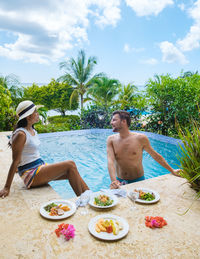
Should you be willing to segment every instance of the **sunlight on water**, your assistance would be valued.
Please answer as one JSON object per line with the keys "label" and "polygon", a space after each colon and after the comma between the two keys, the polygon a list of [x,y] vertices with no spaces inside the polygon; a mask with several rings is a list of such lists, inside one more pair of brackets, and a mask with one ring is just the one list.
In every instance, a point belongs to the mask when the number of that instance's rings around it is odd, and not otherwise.
{"label": "sunlight on water", "polygon": [[[67,160],[74,160],[78,168],[79,172],[92,191],[97,191],[103,188],[109,188],[110,182],[109,174],[107,168],[106,145],[106,139],[112,132],[103,132],[101,133],[80,134],[72,135],[41,137],[41,150],[40,148],[41,155],[45,162],[52,163]],[[173,168],[177,168],[178,161],[176,157],[178,150],[177,146],[175,145],[159,141],[149,138],[154,149],[162,155],[165,159]],[[161,166],[154,160],[151,157],[148,153],[144,152],[143,157],[143,163],[146,179],[151,178],[169,173],[166,169]],[[75,195],[68,182],[69,181],[54,181],[50,183],[54,190],[63,198],[69,198],[75,196]]]}

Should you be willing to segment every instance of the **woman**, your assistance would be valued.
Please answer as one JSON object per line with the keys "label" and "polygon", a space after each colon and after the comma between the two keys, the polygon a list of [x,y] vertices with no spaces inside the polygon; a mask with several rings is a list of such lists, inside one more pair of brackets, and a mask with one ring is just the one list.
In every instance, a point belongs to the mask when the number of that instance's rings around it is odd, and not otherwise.
{"label": "woman", "polygon": [[39,121],[39,115],[36,107],[33,102],[29,101],[23,101],[17,106],[16,112],[19,117],[17,125],[12,135],[9,143],[12,148],[12,161],[4,188],[0,192],[0,197],[4,198],[9,195],[11,184],[13,180],[14,175],[17,171],[23,180],[27,188],[39,186],[44,185],[53,180],[59,180],[68,179],[70,184],[77,196],[81,195],[84,191],[89,189],[88,187],[81,177],[77,169],[75,162],[71,161],[70,160],[52,164],[45,164],[41,158],[39,152],[39,146],[40,142],[36,131],[35,130],[33,125]]}

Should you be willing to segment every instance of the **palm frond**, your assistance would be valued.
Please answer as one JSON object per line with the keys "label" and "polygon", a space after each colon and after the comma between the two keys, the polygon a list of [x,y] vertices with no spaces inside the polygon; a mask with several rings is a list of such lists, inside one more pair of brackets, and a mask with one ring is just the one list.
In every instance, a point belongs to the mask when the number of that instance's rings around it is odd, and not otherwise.
{"label": "palm frond", "polygon": [[181,152],[178,158],[181,165],[182,173],[181,171],[181,176],[187,179],[187,180],[195,190],[200,191],[200,131],[198,123],[193,121],[192,124],[193,131],[191,133],[187,128],[183,131],[180,127],[179,130],[179,136],[182,141],[183,144],[179,146]]}
{"label": "palm frond", "polygon": [[78,94],[77,88],[76,90],[75,88],[70,97],[70,109],[72,106],[73,101],[76,101],[79,95]]}

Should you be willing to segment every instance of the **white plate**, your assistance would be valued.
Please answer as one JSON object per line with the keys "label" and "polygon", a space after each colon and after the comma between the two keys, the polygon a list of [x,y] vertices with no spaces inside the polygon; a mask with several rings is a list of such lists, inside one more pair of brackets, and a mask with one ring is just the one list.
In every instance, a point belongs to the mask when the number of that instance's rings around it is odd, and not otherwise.
{"label": "white plate", "polygon": [[148,192],[149,193],[154,194],[155,198],[154,200],[150,201],[143,200],[138,198],[137,200],[136,198],[136,202],[146,204],[150,204],[158,202],[160,199],[159,193],[153,190],[145,188],[134,188],[134,190],[132,191],[138,190],[138,191],[140,190],[144,192]]}
{"label": "white plate", "polygon": [[[109,208],[115,206],[118,202],[118,200],[116,196],[105,192],[97,192],[93,194],[90,197],[89,204],[94,207],[97,208],[104,208],[102,209]],[[105,206],[99,206],[95,204],[94,205],[94,201],[95,197],[98,197],[100,195],[104,195],[108,196],[112,201],[113,199],[113,203],[111,205]]]}
{"label": "white plate", "polygon": [[[126,220],[118,216],[111,214],[102,214],[104,215],[99,215],[91,219],[88,225],[89,232],[94,236],[100,239],[105,240],[116,240],[120,239],[125,236],[126,236],[129,230],[129,226]],[[101,232],[100,233],[96,232],[95,227],[96,224],[100,218],[102,218],[105,220],[116,220],[122,224],[123,228],[123,229],[119,231],[118,235],[114,235],[113,233]]]}
{"label": "white plate", "polygon": [[[74,202],[66,200],[52,200],[50,201],[49,201],[43,204],[42,205],[40,208],[40,214],[44,217],[48,219],[58,220],[59,219],[63,219],[68,217],[74,214],[76,210],[76,206]],[[49,212],[44,209],[44,207],[52,203],[53,203],[54,203],[58,205],[61,204],[64,206],[66,205],[71,209],[68,211],[64,212],[64,214],[60,216],[53,216],[49,215]]]}

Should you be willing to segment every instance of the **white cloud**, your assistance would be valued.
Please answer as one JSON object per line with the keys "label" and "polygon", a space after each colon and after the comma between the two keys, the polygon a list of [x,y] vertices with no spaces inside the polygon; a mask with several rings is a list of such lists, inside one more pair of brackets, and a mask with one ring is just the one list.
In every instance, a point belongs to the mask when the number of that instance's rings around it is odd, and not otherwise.
{"label": "white cloud", "polygon": [[132,47],[127,43],[125,43],[124,46],[123,51],[127,53],[133,52],[137,52],[135,53],[141,52],[145,50],[144,48],[136,48]]}
{"label": "white cloud", "polygon": [[175,46],[171,43],[167,41],[165,41],[160,43],[160,48],[161,50],[163,55],[162,60],[164,62],[171,63],[178,62],[182,64],[184,64],[188,63],[188,62],[185,57],[183,53]]}
{"label": "white cloud", "polygon": [[185,9],[185,4],[183,3],[179,4],[178,5],[178,6],[181,10],[182,11],[186,10]]}
{"label": "white cloud", "polygon": [[32,62],[45,63],[58,59],[64,56],[66,52],[76,44],[88,40],[87,35],[87,29],[89,25],[89,16],[93,15],[94,20],[97,25],[102,27],[108,25],[115,26],[120,17],[120,0],[69,0],[41,0],[43,1],[35,0],[30,2],[29,4],[24,0],[15,1],[10,0],[0,2],[0,31],[5,31],[13,34],[16,39],[14,43],[7,42],[6,44],[0,45],[0,55],[16,60],[23,60]]}
{"label": "white cloud", "polygon": [[129,44],[125,43],[127,44],[124,44],[124,49],[123,47],[124,52],[129,53],[131,50]]}
{"label": "white cloud", "polygon": [[181,40],[178,40],[177,43],[182,51],[191,51],[192,49],[199,48],[200,46],[200,0],[196,1],[193,7],[189,10],[189,14],[194,20],[194,25],[191,26],[190,30],[187,34],[185,38]]}
{"label": "white cloud", "polygon": [[136,13],[139,16],[156,15],[158,15],[163,9],[169,5],[173,5],[173,0],[125,0],[127,5],[131,7]]}
{"label": "white cloud", "polygon": [[139,63],[151,65],[156,65],[158,62],[158,60],[154,58],[150,58],[150,59],[143,60]]}
{"label": "white cloud", "polygon": [[[167,41],[163,42],[160,43],[160,47],[163,54],[163,56],[162,60],[169,63],[178,62],[182,64],[184,64],[188,63],[188,62],[183,53],[183,52],[190,51],[196,48],[200,48],[200,0],[198,0],[194,3],[193,7],[188,10],[189,16],[194,19],[194,23],[190,28],[189,32],[186,34],[185,38],[177,40],[176,44],[171,43]],[[182,5],[182,7],[180,5],[178,6],[183,9],[186,7]]]}
{"label": "white cloud", "polygon": [[120,12],[120,7],[119,9],[120,4],[120,0],[90,0],[91,3],[96,5],[96,7],[95,11],[91,11],[91,15],[92,13],[97,18],[95,23],[101,27],[108,25],[116,26],[117,22],[121,17]]}

